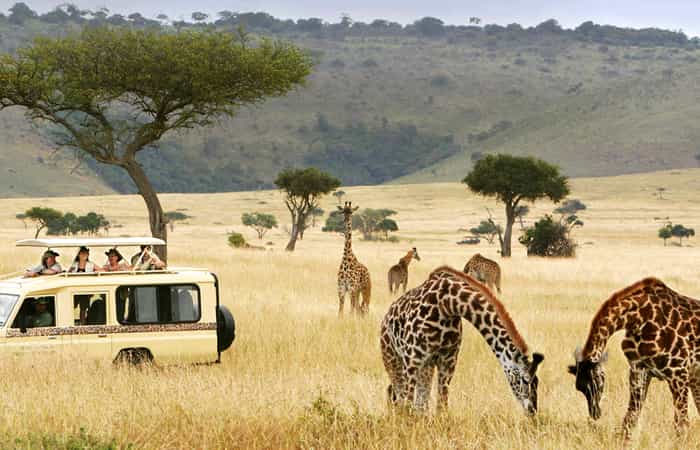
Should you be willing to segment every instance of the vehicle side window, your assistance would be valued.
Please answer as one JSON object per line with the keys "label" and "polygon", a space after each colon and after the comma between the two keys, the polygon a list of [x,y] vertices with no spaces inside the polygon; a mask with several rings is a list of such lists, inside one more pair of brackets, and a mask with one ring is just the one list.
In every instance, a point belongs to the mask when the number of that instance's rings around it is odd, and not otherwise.
{"label": "vehicle side window", "polygon": [[52,296],[44,296],[40,297],[28,297],[24,299],[19,311],[11,327],[20,329],[44,327],[54,327],[56,323],[55,318],[55,298]]}
{"label": "vehicle side window", "polygon": [[201,318],[199,291],[197,285],[155,285],[153,286],[122,286],[117,289],[117,317],[119,322],[123,324],[164,324],[196,322]]}
{"label": "vehicle side window", "polygon": [[91,294],[76,294],[73,296],[74,312],[74,323],[76,326],[89,325],[106,325],[106,294],[102,293]]}

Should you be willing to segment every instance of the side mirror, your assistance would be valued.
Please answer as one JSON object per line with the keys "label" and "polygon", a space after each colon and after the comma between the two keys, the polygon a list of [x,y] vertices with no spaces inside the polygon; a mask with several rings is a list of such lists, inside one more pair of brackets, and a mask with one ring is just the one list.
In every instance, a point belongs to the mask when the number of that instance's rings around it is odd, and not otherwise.
{"label": "side mirror", "polygon": [[569,373],[575,376],[577,373],[577,367],[574,365],[569,365],[568,368],[568,373]]}

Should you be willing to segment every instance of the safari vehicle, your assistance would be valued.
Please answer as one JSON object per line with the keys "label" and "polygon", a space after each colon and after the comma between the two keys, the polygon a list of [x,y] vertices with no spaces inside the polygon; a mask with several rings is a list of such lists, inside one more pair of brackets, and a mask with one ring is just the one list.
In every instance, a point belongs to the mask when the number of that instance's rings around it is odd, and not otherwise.
{"label": "safari vehicle", "polygon": [[479,244],[481,239],[477,236],[465,236],[465,237],[456,243],[459,245],[472,245]]}
{"label": "safari vehicle", "polygon": [[[162,270],[80,273],[64,273],[26,278],[19,275],[0,280],[0,353],[56,352],[61,353],[76,352],[80,358],[93,358],[134,363],[154,360],[160,362],[188,361],[197,362],[220,362],[221,352],[229,348],[235,337],[235,323],[229,310],[220,304],[218,279],[215,274],[205,269],[168,267]],[[36,239],[17,241],[18,246],[41,247],[53,250],[85,246],[93,249],[101,247],[111,248],[146,245],[165,245],[161,239],[149,238],[86,239]],[[75,252],[66,250],[63,260],[67,263]],[[41,324],[31,318],[43,313]]]}

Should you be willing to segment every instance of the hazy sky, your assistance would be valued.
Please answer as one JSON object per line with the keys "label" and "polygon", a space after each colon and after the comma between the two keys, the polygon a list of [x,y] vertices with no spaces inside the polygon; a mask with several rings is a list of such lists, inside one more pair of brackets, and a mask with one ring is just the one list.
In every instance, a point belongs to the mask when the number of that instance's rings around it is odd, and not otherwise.
{"label": "hazy sky", "polygon": [[[693,36],[700,35],[700,0],[524,0],[520,1],[508,0],[348,0],[344,1],[332,0],[152,0],[74,0],[79,7],[91,9],[105,6],[113,12],[128,13],[137,11],[151,17],[163,12],[172,18],[189,18],[191,11],[201,11],[212,14],[220,10],[243,11],[264,11],[281,18],[320,17],[329,21],[337,21],[342,13],[348,13],[354,20],[369,21],[375,18],[383,18],[407,24],[425,16],[437,17],[450,24],[465,24],[470,16],[481,17],[484,23],[506,24],[516,22],[526,26],[533,25],[554,17],[567,28],[576,26],[587,19],[598,23],[634,27],[656,27],[675,30],[680,29]],[[33,9],[43,12],[63,2],[62,0],[23,0]],[[5,10],[18,0],[0,0],[0,10]]]}

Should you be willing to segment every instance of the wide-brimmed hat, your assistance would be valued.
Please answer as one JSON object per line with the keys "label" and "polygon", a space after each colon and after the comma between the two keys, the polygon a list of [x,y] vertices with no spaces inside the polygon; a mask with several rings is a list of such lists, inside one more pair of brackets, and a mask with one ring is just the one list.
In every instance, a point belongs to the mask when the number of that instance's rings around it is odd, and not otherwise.
{"label": "wide-brimmed hat", "polygon": [[119,262],[120,261],[124,259],[120,252],[115,248],[112,248],[105,252],[105,254],[108,258],[110,255],[115,254],[118,258]]}
{"label": "wide-brimmed hat", "polygon": [[50,256],[54,256],[55,257],[60,256],[59,253],[56,252],[50,249],[48,250],[46,250],[43,255],[43,258],[46,258]]}
{"label": "wide-brimmed hat", "polygon": [[85,252],[90,253],[90,249],[89,248],[85,246],[81,246],[78,251],[78,253]]}
{"label": "wide-brimmed hat", "polygon": [[42,297],[35,300],[35,303],[38,304],[48,304],[49,302],[49,300],[45,298]]}

